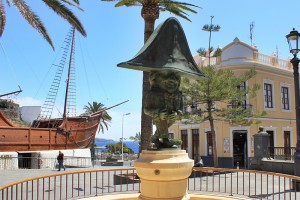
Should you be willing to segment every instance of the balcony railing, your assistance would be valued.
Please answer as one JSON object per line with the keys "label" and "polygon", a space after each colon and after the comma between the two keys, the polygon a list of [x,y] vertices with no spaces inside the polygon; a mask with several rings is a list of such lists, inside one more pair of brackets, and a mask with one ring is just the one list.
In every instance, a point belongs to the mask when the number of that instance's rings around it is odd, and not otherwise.
{"label": "balcony railing", "polygon": [[[253,61],[254,61],[272,66],[278,68],[286,70],[292,71],[292,65],[288,59],[285,60],[277,58],[276,56],[273,56],[262,54],[258,52],[254,52],[254,54]],[[221,57],[211,57],[210,60],[210,64],[213,65],[218,65],[222,63]],[[199,62],[200,66],[207,66],[208,64],[208,58],[204,58],[200,63]],[[231,58],[231,60],[233,60],[236,58]],[[238,58],[235,59],[241,59],[239,56]]]}
{"label": "balcony railing", "polygon": [[251,104],[244,104],[240,105],[232,104],[228,104],[227,107],[228,109],[239,108],[240,107],[244,109],[245,111],[245,109],[249,109],[250,108],[251,110],[252,106]]}
{"label": "balcony railing", "polygon": [[237,109],[237,110],[233,112],[236,114],[240,114],[244,113],[246,109],[252,109],[252,105],[250,104],[243,104],[239,105],[235,104],[228,104],[227,107],[229,109]]}
{"label": "balcony railing", "polygon": [[289,60],[288,59],[286,60],[280,59],[275,56],[271,56],[263,54],[256,52],[254,52],[254,60],[258,61],[259,62],[263,63],[279,68],[287,70],[292,70],[292,66]]}
{"label": "balcony railing", "polygon": [[268,147],[268,153],[267,158],[272,158],[276,160],[289,160],[293,161],[294,159],[294,154],[296,150],[296,148],[294,147]]}

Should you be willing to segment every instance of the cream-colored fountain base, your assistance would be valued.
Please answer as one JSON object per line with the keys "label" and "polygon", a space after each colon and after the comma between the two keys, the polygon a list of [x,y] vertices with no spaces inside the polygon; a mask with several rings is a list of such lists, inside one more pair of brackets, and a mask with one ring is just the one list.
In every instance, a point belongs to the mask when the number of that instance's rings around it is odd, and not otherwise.
{"label": "cream-colored fountain base", "polygon": [[185,150],[165,150],[153,151],[147,150],[142,152],[138,160],[134,162],[134,166],[136,167],[137,173],[141,181],[141,194],[121,194],[102,196],[89,198],[88,200],[189,200],[219,200],[242,199],[249,199],[244,197],[230,196],[221,196],[214,194],[187,194],[187,184],[188,178],[191,174],[194,161],[189,158]]}
{"label": "cream-colored fountain base", "polygon": [[146,150],[142,151],[138,160],[133,163],[136,168],[137,174],[140,178],[141,182],[141,194],[138,199],[145,200],[156,200],[160,199],[169,200],[185,200],[189,199],[189,195],[187,193],[187,179],[191,174],[194,161],[189,159],[188,155],[185,150],[169,149],[163,149],[158,151]]}

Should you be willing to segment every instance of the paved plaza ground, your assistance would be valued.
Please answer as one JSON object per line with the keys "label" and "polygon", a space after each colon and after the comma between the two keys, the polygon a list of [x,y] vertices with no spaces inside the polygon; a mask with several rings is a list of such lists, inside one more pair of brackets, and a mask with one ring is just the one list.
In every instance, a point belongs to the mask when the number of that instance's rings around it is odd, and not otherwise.
{"label": "paved plaza ground", "polygon": [[[0,187],[1,187],[10,183],[18,181],[29,178],[41,176],[45,175],[58,173],[57,169],[52,169],[48,168],[50,169],[26,169],[6,170],[0,170]],[[96,165],[94,167],[86,168],[66,168],[66,171],[76,171],[85,170],[98,169],[96,168],[103,169],[111,168],[113,167],[108,166],[104,166]],[[124,164],[124,166],[114,166],[113,168],[124,167],[130,167],[131,163],[129,161],[125,161]]]}

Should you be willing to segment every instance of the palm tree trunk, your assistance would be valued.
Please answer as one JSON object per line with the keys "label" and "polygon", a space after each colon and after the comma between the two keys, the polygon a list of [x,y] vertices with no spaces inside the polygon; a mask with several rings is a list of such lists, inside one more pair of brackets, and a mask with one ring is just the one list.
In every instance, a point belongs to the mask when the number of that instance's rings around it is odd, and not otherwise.
{"label": "palm tree trunk", "polygon": [[[153,132],[152,118],[144,113],[144,109],[146,104],[147,99],[147,95],[150,89],[149,72],[143,72],[143,85],[142,100],[142,104],[141,125],[141,151],[146,150],[149,146],[151,141],[151,137]],[[155,20],[158,19],[159,15],[158,3],[157,2],[155,3],[149,2],[146,4],[144,4],[141,13],[145,23],[144,32],[144,44],[149,38],[154,30]]]}
{"label": "palm tree trunk", "polygon": [[153,130],[152,125],[152,118],[144,113],[144,109],[147,99],[147,95],[150,89],[149,74],[149,72],[143,72],[143,86],[142,101],[142,105],[141,124],[141,142],[140,151],[145,150],[149,147]]}

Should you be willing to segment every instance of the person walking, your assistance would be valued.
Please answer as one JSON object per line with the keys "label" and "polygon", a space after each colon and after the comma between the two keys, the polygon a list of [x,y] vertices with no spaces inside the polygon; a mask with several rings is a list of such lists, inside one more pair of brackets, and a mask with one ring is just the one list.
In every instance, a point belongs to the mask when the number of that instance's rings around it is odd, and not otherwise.
{"label": "person walking", "polygon": [[58,166],[58,171],[61,171],[61,168],[64,168],[64,172],[66,169],[63,163],[64,161],[64,154],[60,151],[59,150],[59,155],[57,156]]}

